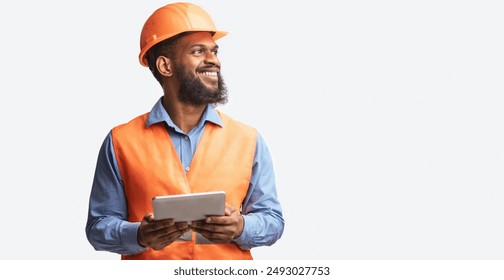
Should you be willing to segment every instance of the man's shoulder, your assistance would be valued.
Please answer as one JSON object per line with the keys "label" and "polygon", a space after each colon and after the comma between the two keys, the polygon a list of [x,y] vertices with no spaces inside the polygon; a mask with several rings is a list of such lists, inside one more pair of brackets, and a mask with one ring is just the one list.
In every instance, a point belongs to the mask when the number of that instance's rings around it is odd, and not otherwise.
{"label": "man's shoulder", "polygon": [[250,136],[255,138],[257,133],[257,129],[252,126],[234,118],[218,110],[219,111],[217,111],[223,123],[223,127],[231,129],[237,132],[240,132],[245,133]]}
{"label": "man's shoulder", "polygon": [[112,131],[116,131],[134,128],[136,128],[140,126],[145,126],[146,121],[149,114],[150,113],[145,113],[135,117],[129,121],[118,125],[113,128],[112,127]]}
{"label": "man's shoulder", "polygon": [[251,129],[255,129],[254,127],[250,125],[227,114],[219,110],[217,110],[219,116],[225,125],[227,123],[229,124],[246,127]]}

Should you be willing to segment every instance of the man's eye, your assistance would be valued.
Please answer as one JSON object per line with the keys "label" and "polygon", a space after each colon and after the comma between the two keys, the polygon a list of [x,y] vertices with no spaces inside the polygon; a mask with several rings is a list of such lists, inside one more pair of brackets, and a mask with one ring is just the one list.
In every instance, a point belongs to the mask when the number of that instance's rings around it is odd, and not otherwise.
{"label": "man's eye", "polygon": [[193,54],[202,54],[203,52],[203,50],[199,49],[195,49],[194,51],[193,49]]}
{"label": "man's eye", "polygon": [[215,55],[217,55],[218,54],[218,50],[214,50],[211,52]]}

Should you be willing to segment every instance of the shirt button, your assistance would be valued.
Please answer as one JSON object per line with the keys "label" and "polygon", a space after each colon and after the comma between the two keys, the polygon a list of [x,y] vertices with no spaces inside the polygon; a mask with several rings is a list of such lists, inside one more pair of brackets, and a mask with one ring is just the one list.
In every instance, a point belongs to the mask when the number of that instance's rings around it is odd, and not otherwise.
{"label": "shirt button", "polygon": [[190,168],[191,167],[185,167],[185,171],[188,172],[189,172]]}
{"label": "shirt button", "polygon": [[184,136],[184,139],[187,140],[189,139],[188,136]]}

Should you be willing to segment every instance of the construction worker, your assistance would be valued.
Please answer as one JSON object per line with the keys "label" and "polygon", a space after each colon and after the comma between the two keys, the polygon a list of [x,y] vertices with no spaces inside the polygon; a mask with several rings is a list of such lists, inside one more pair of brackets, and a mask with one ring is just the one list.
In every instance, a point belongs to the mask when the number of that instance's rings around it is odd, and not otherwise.
{"label": "construction worker", "polygon": [[[221,66],[218,56],[218,46],[215,41],[228,33],[217,30],[210,16],[200,7],[190,3],[174,3],[159,8],[146,20],[141,33],[139,61],[141,65],[148,67],[163,89],[163,94],[150,112],[137,117],[126,123],[113,128],[106,137],[99,152],[90,198],[86,232],[88,240],[95,249],[120,254],[122,259],[252,259],[250,248],[273,245],[282,235],[284,226],[281,206],[277,198],[276,187],[271,157],[262,136],[253,128],[233,119],[216,109],[217,104],[227,103],[227,91],[220,72]],[[211,216],[206,219],[189,224],[185,222],[173,222],[173,219],[155,220],[151,204],[153,196],[212,191],[223,190],[226,194],[226,207],[224,216]]]}

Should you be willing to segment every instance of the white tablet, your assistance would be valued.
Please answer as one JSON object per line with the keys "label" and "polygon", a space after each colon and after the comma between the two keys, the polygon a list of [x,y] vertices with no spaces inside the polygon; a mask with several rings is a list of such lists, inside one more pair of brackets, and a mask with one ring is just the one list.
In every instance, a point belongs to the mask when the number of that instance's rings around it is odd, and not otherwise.
{"label": "white tablet", "polygon": [[224,215],[226,195],[224,191],[217,191],[213,192],[206,192],[185,194],[161,196],[157,196],[152,199],[152,203],[155,220],[160,220],[173,218],[175,222],[184,221],[191,223],[192,221],[203,220],[208,216],[215,215]]}

